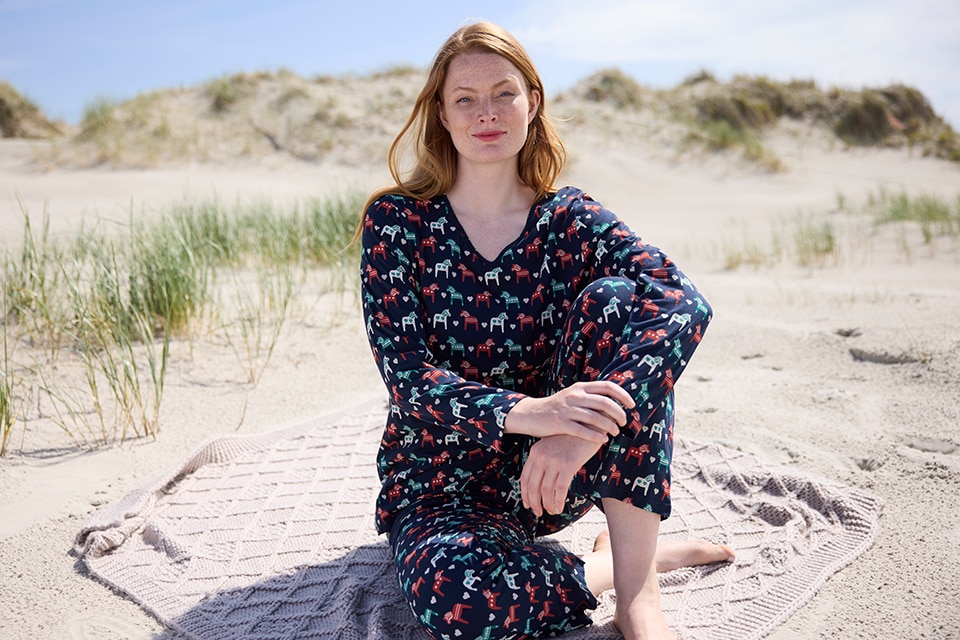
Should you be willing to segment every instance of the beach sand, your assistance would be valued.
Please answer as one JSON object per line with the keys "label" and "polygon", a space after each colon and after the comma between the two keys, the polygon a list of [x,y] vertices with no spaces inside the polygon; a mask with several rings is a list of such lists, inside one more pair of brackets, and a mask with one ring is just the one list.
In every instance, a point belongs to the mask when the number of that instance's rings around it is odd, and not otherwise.
{"label": "beach sand", "polygon": [[[960,243],[954,235],[925,245],[917,229],[874,225],[854,212],[879,193],[935,194],[951,202],[960,194],[960,166],[897,150],[846,149],[812,134],[780,130],[764,143],[781,158],[786,171],[770,173],[730,155],[682,156],[663,146],[642,147],[575,129],[565,138],[574,159],[566,177],[620,215],[648,241],[666,250],[709,299],[717,315],[677,391],[677,432],[740,449],[766,460],[868,489],[885,499],[880,534],[870,550],[830,579],[808,603],[769,637],[779,640],[818,638],[960,638]],[[90,452],[76,451],[56,428],[33,423],[13,434],[14,449],[0,464],[0,637],[13,640],[29,638],[167,640],[178,638],[132,602],[87,576],[71,552],[74,537],[91,513],[164,472],[210,434],[268,431],[384,393],[367,346],[357,303],[348,296],[312,294],[309,282],[297,316],[285,325],[269,365],[257,386],[246,383],[235,353],[222,344],[201,337],[190,346],[175,343],[156,441],[141,440]],[[354,186],[369,189],[387,180],[383,164],[339,166],[276,160],[270,163],[198,164],[145,170],[41,170],[29,161],[36,143],[0,142],[0,237],[8,247],[20,241],[24,209],[38,222],[46,210],[52,233],[67,234],[86,223],[125,225],[131,216],[150,216],[180,198],[216,195],[226,201],[259,197],[290,201]],[[800,266],[791,249],[799,220],[829,221],[837,231],[837,252],[822,265]],[[771,254],[779,245],[784,257],[727,269],[729,263],[760,249]]]}

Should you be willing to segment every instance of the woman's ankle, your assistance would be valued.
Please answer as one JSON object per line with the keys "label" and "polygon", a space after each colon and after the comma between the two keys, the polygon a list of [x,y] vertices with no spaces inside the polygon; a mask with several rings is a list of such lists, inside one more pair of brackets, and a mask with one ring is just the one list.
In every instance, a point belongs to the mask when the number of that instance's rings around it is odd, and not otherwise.
{"label": "woman's ankle", "polygon": [[659,591],[653,597],[649,594],[643,594],[631,600],[618,596],[613,622],[626,640],[669,640],[676,637],[670,628],[660,606]]}

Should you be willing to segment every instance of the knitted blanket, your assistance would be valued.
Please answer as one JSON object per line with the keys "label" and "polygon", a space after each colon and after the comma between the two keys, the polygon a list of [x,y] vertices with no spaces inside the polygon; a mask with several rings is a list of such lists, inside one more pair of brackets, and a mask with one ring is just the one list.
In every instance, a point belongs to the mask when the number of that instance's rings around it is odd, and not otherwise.
{"label": "knitted blanket", "polygon": [[[262,436],[220,436],[201,445],[179,466],[95,514],[77,536],[76,550],[93,575],[120,591],[187,638],[207,640],[295,639],[426,640],[401,598],[387,544],[373,527],[373,506],[378,487],[374,461],[387,410],[381,400]],[[769,464],[729,448],[677,437],[673,465],[673,514],[661,527],[663,539],[702,538],[730,544],[738,554],[736,561],[661,574],[662,601],[666,616],[684,639],[746,640],[764,637],[807,601],[827,579],[871,546],[882,503],[867,492]],[[604,524],[598,510],[550,540],[577,553],[587,552]],[[595,626],[568,634],[571,640],[612,640],[621,638],[612,624],[613,596],[604,594],[594,615]]]}

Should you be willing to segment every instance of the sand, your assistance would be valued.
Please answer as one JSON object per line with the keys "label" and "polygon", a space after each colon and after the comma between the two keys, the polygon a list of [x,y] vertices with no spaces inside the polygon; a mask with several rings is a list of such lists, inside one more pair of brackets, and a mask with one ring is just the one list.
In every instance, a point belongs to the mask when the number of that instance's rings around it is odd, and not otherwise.
{"label": "sand", "polygon": [[[960,166],[897,150],[850,150],[809,132],[780,130],[764,143],[782,159],[787,170],[771,174],[734,156],[680,156],[666,145],[639,145],[576,129],[566,138],[574,159],[566,177],[615,211],[649,241],[666,249],[711,301],[717,316],[677,391],[677,428],[681,433],[744,450],[764,459],[868,489],[885,498],[881,532],[873,548],[832,578],[807,604],[769,637],[779,640],[806,638],[960,638],[960,241],[946,237],[926,246],[916,229],[874,228],[853,212],[879,191],[936,194],[952,201],[960,192]],[[156,441],[142,440],[91,452],[76,451],[54,428],[37,423],[12,438],[25,444],[0,462],[0,638],[174,639],[178,637],[125,598],[87,576],[70,552],[74,536],[91,512],[162,473],[211,433],[268,431],[381,394],[382,386],[367,347],[357,304],[352,299],[312,293],[309,285],[295,320],[288,322],[259,385],[246,383],[235,354],[217,341],[198,339],[192,349],[176,344]],[[278,160],[268,163],[198,164],[143,170],[40,170],[30,163],[32,142],[0,142],[0,239],[8,246],[20,240],[23,207],[37,221],[47,211],[53,233],[63,234],[98,219],[121,225],[133,215],[148,217],[178,198],[215,194],[224,199],[266,197],[280,201],[319,195],[347,186],[375,187],[386,179],[383,164],[328,166]],[[798,218],[830,221],[838,231],[838,253],[823,265],[800,266],[790,250]],[[778,242],[785,256],[728,270],[731,257],[755,247],[771,253]]]}

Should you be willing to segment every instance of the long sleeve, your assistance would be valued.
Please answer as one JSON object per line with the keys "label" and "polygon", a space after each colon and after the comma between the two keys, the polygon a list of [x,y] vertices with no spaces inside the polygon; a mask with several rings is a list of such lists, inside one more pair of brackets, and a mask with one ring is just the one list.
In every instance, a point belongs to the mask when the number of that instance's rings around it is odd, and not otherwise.
{"label": "long sleeve", "polygon": [[[436,352],[440,338],[435,330],[441,326],[447,329],[460,320],[451,317],[452,304],[443,307],[439,283],[450,276],[453,254],[450,245],[435,246],[437,230],[431,230],[428,216],[432,204],[387,195],[372,204],[366,212],[362,237],[361,282],[364,317],[370,345],[391,398],[393,411],[443,428],[494,449],[500,449],[505,415],[524,395],[482,383],[466,371],[455,371],[446,355],[438,357]],[[458,346],[464,354],[467,347],[448,338],[444,342],[448,350]],[[425,295],[430,297],[431,308],[427,308]]]}

